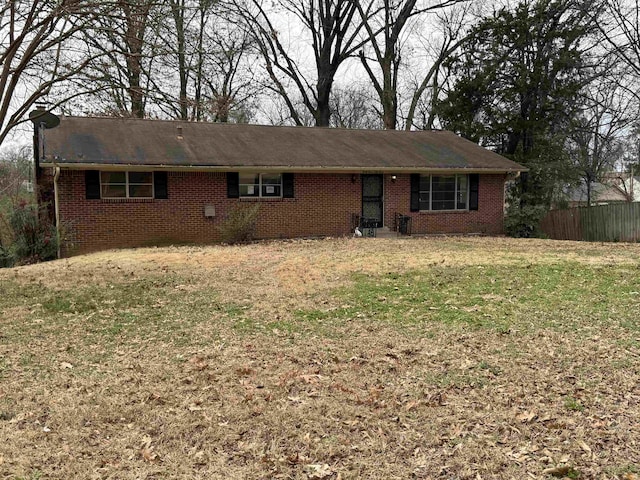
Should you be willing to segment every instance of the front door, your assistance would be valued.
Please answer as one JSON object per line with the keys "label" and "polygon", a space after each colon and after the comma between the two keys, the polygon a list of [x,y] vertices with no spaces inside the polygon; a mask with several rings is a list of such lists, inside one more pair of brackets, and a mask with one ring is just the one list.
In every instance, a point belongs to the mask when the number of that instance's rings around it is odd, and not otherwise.
{"label": "front door", "polygon": [[379,228],[383,226],[383,175],[373,174],[362,174],[362,214],[363,226],[373,228]]}

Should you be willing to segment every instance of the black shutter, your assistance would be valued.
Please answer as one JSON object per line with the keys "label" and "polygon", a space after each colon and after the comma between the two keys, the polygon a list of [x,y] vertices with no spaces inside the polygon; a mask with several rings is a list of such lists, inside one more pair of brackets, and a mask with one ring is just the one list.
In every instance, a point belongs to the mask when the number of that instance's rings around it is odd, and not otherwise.
{"label": "black shutter", "polygon": [[168,199],[168,194],[167,179],[168,177],[167,172],[161,171],[157,171],[153,173],[154,187],[154,198],[159,199]]}
{"label": "black shutter", "polygon": [[410,186],[411,190],[410,201],[410,211],[415,212],[420,210],[420,174],[411,174],[410,179]]}
{"label": "black shutter", "polygon": [[478,210],[478,203],[479,181],[479,174],[469,174],[469,210]]}
{"label": "black shutter", "polygon": [[283,198],[294,198],[294,173],[283,173],[282,176],[283,194]]}
{"label": "black shutter", "polygon": [[86,199],[101,199],[100,190],[100,172],[97,170],[85,170],[85,181]]}
{"label": "black shutter", "polygon": [[227,172],[227,198],[239,198],[240,194],[239,189],[239,172]]}

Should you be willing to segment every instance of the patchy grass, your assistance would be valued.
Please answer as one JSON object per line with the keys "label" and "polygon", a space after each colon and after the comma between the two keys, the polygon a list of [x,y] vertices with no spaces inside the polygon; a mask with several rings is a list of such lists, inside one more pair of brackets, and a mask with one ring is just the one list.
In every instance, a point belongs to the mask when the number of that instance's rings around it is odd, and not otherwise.
{"label": "patchy grass", "polygon": [[640,246],[484,238],[392,239],[276,242],[234,247],[144,249],[101,253],[0,272],[0,478],[327,478],[415,478],[470,479],[549,478],[552,467],[569,478],[637,479],[640,462],[637,423],[640,413]]}
{"label": "patchy grass", "polygon": [[604,322],[608,325],[614,323],[630,329],[637,329],[635,308],[638,304],[638,269],[607,266],[587,266],[574,262],[563,262],[551,265],[475,266],[462,269],[456,266],[433,266],[428,269],[405,273],[389,272],[383,275],[354,274],[352,284],[335,292],[344,304],[336,310],[326,309],[298,310],[298,317],[305,319],[316,319],[367,317],[386,322],[392,326],[457,323],[473,327],[493,328],[506,334],[511,327],[536,331],[542,326],[565,330],[579,330],[583,325],[579,320],[588,315],[592,324]]}

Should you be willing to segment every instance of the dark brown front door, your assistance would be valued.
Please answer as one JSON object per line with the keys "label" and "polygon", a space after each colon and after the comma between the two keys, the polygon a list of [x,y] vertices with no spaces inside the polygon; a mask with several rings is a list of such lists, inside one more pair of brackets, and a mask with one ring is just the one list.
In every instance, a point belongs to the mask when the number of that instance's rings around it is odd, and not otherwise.
{"label": "dark brown front door", "polygon": [[363,226],[368,227],[379,228],[383,226],[383,175],[375,174],[362,174],[362,214]]}

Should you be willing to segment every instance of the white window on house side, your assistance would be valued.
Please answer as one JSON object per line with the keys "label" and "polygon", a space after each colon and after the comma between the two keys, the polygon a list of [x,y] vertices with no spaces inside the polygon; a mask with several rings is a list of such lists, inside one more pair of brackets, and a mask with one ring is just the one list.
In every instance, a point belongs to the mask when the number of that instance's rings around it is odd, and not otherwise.
{"label": "white window on house side", "polygon": [[153,172],[112,172],[100,171],[101,198],[106,199],[130,198],[153,199]]}
{"label": "white window on house side", "polygon": [[240,173],[239,177],[240,197],[257,198],[282,197],[282,174],[264,173]]}
{"label": "white window on house side", "polygon": [[420,210],[429,211],[464,210],[468,210],[469,192],[469,180],[468,175],[421,175],[420,180]]}

